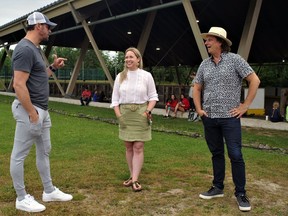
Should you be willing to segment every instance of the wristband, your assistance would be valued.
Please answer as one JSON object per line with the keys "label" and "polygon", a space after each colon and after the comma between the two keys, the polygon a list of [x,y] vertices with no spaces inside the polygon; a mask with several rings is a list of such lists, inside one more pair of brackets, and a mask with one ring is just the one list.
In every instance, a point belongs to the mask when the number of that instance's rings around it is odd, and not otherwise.
{"label": "wristband", "polygon": [[56,72],[57,69],[52,66],[51,64],[49,67],[49,68],[52,72]]}
{"label": "wristband", "polygon": [[151,115],[151,111],[150,110],[146,110],[145,112],[150,115]]}

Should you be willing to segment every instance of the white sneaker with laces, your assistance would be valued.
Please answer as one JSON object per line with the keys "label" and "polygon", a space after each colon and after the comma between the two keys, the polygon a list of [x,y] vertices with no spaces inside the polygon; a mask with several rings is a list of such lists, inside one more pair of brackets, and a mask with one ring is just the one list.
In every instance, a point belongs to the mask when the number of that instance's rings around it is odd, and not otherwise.
{"label": "white sneaker with laces", "polygon": [[42,199],[44,202],[59,201],[69,201],[73,199],[73,196],[69,194],[67,194],[61,191],[56,187],[53,187],[56,189],[52,192],[47,194],[48,193],[43,192]]}
{"label": "white sneaker with laces", "polygon": [[34,197],[29,194],[27,194],[23,200],[19,201],[16,198],[16,209],[28,212],[41,212],[45,210],[46,208],[45,206],[37,202],[34,198]]}

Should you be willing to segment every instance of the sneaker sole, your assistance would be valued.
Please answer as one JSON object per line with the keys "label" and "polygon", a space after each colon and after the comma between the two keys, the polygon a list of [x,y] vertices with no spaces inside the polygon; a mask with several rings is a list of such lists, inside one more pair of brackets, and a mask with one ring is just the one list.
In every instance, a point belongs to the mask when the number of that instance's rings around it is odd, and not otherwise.
{"label": "sneaker sole", "polygon": [[252,210],[251,209],[251,207],[240,207],[239,205],[239,210],[244,212]]}
{"label": "sneaker sole", "polygon": [[70,201],[74,198],[69,199],[71,198],[67,199],[63,200],[65,199],[42,199],[43,202],[65,202]]}
{"label": "sneaker sole", "polygon": [[46,197],[42,197],[42,201],[45,202],[64,202],[71,201],[73,198],[73,196],[69,197],[65,198],[67,199],[61,198],[54,198]]}
{"label": "sneaker sole", "polygon": [[33,209],[35,210],[28,209],[24,207],[19,207],[19,206],[15,208],[18,210],[29,212],[36,213],[37,212],[41,212],[45,210],[46,210],[46,208],[40,209]]}
{"label": "sneaker sole", "polygon": [[208,200],[213,198],[217,198],[224,197],[224,194],[220,194],[212,196],[206,196],[202,194],[199,195],[200,198]]}

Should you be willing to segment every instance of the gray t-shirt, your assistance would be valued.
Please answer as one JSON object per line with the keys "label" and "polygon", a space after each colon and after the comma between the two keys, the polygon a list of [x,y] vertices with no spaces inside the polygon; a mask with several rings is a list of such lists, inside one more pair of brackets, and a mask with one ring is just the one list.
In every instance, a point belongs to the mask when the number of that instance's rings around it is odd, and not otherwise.
{"label": "gray t-shirt", "polygon": [[32,104],[42,109],[46,110],[48,109],[49,89],[48,76],[44,59],[42,57],[40,49],[35,46],[32,42],[24,38],[18,44],[15,48],[12,57],[12,65],[13,71],[23,71],[31,74],[29,76],[26,85],[28,89]]}
{"label": "gray t-shirt", "polygon": [[232,53],[221,53],[221,61],[216,65],[211,57],[204,60],[200,65],[197,72],[195,79],[195,83],[200,83],[203,87],[203,110],[207,113],[210,118],[228,118],[232,117],[229,111],[234,108],[239,106],[240,102],[242,82],[243,79],[253,72],[253,70],[250,66],[240,55]]}

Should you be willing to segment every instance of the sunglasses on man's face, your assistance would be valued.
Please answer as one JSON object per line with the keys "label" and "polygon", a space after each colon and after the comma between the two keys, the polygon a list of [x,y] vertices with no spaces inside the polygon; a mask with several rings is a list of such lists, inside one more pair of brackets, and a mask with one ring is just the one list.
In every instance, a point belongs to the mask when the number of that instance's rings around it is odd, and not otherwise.
{"label": "sunglasses on man's face", "polygon": [[48,25],[44,23],[40,24],[42,25],[46,25],[48,30],[51,30],[51,27]]}

